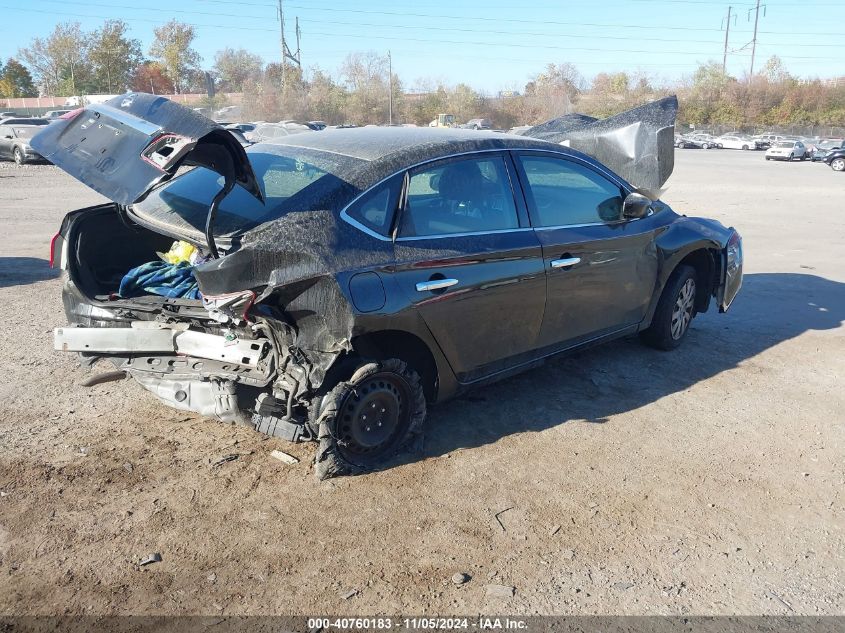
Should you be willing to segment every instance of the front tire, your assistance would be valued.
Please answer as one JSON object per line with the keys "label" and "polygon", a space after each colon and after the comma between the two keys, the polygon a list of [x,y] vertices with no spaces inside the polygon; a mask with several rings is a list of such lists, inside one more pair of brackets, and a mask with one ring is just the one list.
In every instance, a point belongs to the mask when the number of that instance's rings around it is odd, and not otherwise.
{"label": "front tire", "polygon": [[14,161],[19,167],[25,164],[25,157],[20,147],[15,147],[13,155]]}
{"label": "front tire", "polygon": [[696,271],[693,267],[686,265],[681,265],[673,271],[661,295],[650,326],[640,334],[646,344],[661,350],[671,350],[677,348],[683,340],[696,313],[695,308],[698,281]]}
{"label": "front tire", "polygon": [[845,171],[845,158],[837,158],[830,162],[831,167],[834,171],[841,172]]}
{"label": "front tire", "polygon": [[749,150],[749,146],[747,145],[743,145],[742,148],[742,150],[746,151]]}
{"label": "front tire", "polygon": [[405,446],[413,436],[420,433],[426,413],[426,400],[419,375],[404,362],[396,358],[381,361],[367,362],[359,366],[348,380],[340,382],[323,398],[316,415],[319,445],[315,460],[315,472],[320,481],[335,476],[358,474],[378,469]]}

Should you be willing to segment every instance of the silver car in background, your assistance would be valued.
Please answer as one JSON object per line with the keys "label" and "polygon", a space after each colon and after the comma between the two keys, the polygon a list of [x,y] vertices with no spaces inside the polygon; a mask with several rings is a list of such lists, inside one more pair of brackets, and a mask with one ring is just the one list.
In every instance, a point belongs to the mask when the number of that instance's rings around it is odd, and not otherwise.
{"label": "silver car in background", "polygon": [[796,140],[783,140],[774,144],[766,151],[765,160],[784,160],[791,161],[797,159],[802,161],[806,159],[808,155],[807,149],[803,142]]}

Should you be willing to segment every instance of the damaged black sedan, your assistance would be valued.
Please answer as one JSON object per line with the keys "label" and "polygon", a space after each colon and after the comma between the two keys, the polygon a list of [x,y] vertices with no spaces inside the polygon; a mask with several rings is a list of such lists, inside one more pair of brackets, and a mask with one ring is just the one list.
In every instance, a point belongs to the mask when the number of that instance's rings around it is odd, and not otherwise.
{"label": "damaged black sedan", "polygon": [[671,170],[674,110],[662,103],[661,115],[643,123],[636,115],[598,122],[586,118],[535,128],[527,136],[421,128],[363,128],[298,135],[244,149],[231,135],[205,118],[161,97],[132,93],[80,111],[44,130],[32,143],[41,154],[114,202],[68,213],[52,246],[51,260],[64,271],[64,305],[70,325],[54,331],[56,349],[80,353],[89,364],[106,358],[168,405],[224,420],[252,424],[258,431],[293,441],[317,440],[316,472],[321,477],[375,470],[419,432],[429,404],[533,366],[552,355],[635,333],[657,348],[672,349],[682,341],[694,316],[715,301],[720,311],[727,310],[742,283],[742,252],[739,234],[715,221],[678,215],[656,197]]}

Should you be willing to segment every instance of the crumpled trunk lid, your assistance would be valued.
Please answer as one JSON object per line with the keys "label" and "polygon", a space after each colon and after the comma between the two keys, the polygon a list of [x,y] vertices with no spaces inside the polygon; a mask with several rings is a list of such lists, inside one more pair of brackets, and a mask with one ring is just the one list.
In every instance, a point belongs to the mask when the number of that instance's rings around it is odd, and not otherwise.
{"label": "crumpled trunk lid", "polygon": [[677,97],[671,96],[638,107],[608,118],[600,120],[585,115],[571,114],[551,120],[528,129],[523,135],[561,144],[588,154],[610,168],[652,199],[659,198],[661,188],[668,179],[674,169],[674,129],[678,106]]}
{"label": "crumpled trunk lid", "polygon": [[128,93],[103,103],[88,106],[68,118],[58,120],[45,128],[33,137],[30,145],[44,157],[72,176],[118,204],[128,205],[141,199],[156,185],[172,177],[181,165],[200,165],[222,174],[231,174],[235,181],[260,200],[263,196],[244,149],[233,135],[216,123],[192,110],[160,96],[141,93]]}

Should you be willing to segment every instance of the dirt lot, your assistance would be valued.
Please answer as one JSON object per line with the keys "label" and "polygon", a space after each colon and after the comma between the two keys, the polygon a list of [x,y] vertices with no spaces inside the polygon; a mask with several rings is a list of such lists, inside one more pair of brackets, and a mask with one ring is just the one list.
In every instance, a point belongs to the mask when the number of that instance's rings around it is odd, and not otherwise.
{"label": "dirt lot", "polygon": [[[59,282],[47,268],[48,243],[65,211],[97,201],[98,196],[52,167],[0,165],[0,359],[2,410],[0,421],[0,607],[1,613],[310,614],[586,613],[673,614],[840,614],[845,612],[845,534],[843,525],[845,470],[845,177],[817,163],[772,164],[755,152],[680,150],[665,199],[682,212],[712,216],[742,231],[747,259],[745,286],[729,315],[700,315],[682,349],[662,354],[629,339],[562,360],[434,409],[430,416],[423,451],[378,474],[318,483],[311,469],[314,445],[292,445],[165,408],[132,382],[83,388],[76,359],[52,351],[51,328],[64,324]],[[512,599],[487,597],[489,584],[515,586]],[[269,456],[277,447],[301,458],[290,467]],[[163,561],[141,568],[137,561],[159,551]],[[463,587],[449,582],[456,571],[473,576]],[[230,453],[238,459],[215,465]]]}

